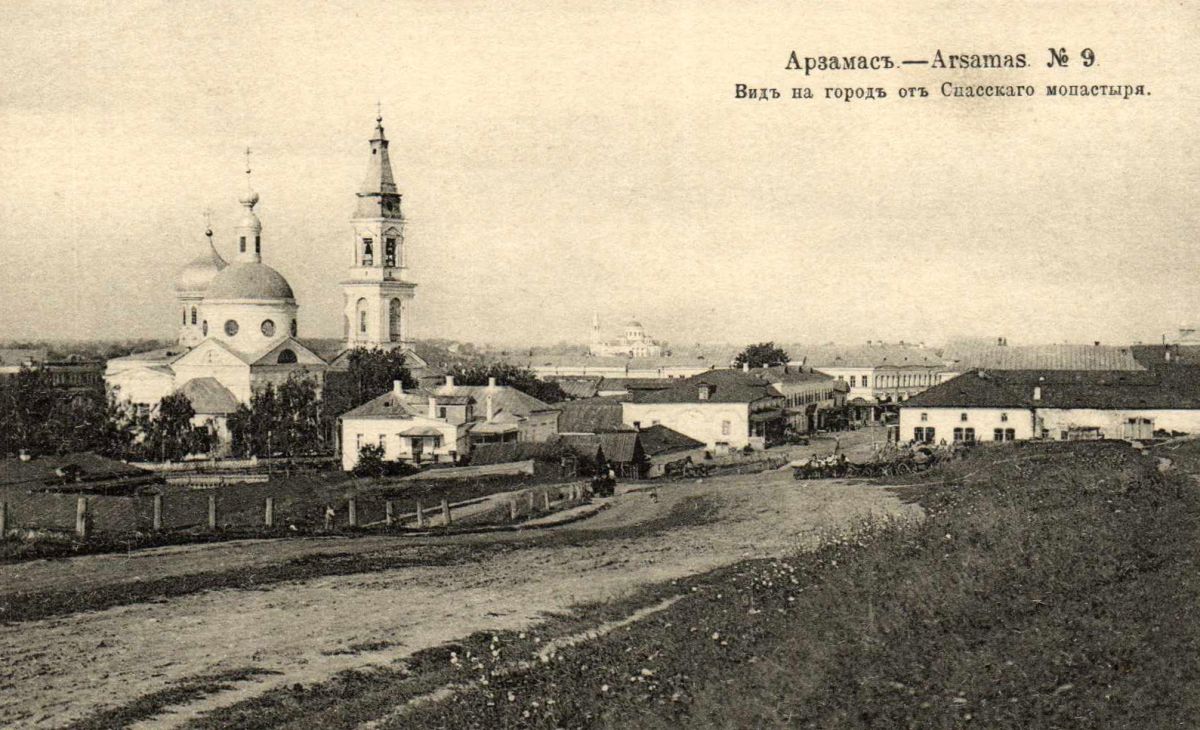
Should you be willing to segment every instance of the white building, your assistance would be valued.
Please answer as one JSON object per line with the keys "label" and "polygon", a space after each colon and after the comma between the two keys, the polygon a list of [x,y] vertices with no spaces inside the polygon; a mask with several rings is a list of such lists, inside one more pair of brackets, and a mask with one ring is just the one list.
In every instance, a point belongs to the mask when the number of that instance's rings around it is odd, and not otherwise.
{"label": "white building", "polygon": [[1166,433],[1200,433],[1200,367],[1173,364],[1142,371],[1060,371],[1053,370],[969,371],[900,404],[899,436],[902,441],[1005,441],[1035,438],[1061,440],[1089,438],[1146,439]]}
{"label": "white building", "polygon": [[649,337],[641,323],[632,320],[626,323],[620,337],[606,341],[602,339],[599,315],[593,315],[592,336],[589,350],[591,355],[601,357],[657,358],[662,356],[663,346]]}
{"label": "white building", "polygon": [[[328,370],[346,367],[345,356],[352,347],[409,348],[408,316],[415,285],[402,279],[405,257],[400,197],[393,178],[381,117],[377,120],[366,181],[358,192],[352,224],[354,232],[348,250],[349,275],[341,283],[345,304],[345,342],[331,351],[299,340],[299,304],[286,277],[263,261],[264,249],[270,247],[255,209],[261,198],[251,187],[247,165],[247,190],[238,198],[243,210],[235,231],[233,255],[229,262],[217,250],[211,229],[207,231],[203,252],[181,270],[174,281],[179,315],[178,346],[109,360],[105,375],[106,384],[121,398],[144,410],[152,410],[165,395],[178,391],[189,397],[197,414],[196,425],[208,424],[223,434],[230,403],[248,403],[254,391],[269,384],[280,385],[295,373],[314,380],[319,393]],[[409,365],[419,369],[426,364],[409,350]]]}

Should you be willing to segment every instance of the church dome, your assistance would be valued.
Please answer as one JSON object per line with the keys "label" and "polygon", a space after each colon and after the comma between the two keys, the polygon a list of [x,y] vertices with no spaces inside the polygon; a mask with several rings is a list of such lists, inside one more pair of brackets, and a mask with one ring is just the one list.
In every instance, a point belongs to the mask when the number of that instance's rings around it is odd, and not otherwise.
{"label": "church dome", "polygon": [[267,265],[257,262],[243,262],[234,264],[220,271],[213,279],[206,292],[205,300],[294,300],[293,291],[286,279],[278,272]]}
{"label": "church dome", "polygon": [[178,274],[175,280],[175,288],[177,292],[204,292],[219,272],[228,266],[227,262],[222,258],[212,245],[210,232],[208,251],[189,262]]}

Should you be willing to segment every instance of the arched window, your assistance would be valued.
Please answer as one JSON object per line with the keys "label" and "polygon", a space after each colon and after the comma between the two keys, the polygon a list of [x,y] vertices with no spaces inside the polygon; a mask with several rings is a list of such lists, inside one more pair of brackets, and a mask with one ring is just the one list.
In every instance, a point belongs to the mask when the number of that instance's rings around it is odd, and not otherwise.
{"label": "arched window", "polygon": [[183,317],[182,324],[185,325],[187,324],[187,310],[186,307],[183,311]]}
{"label": "arched window", "polygon": [[244,254],[246,250],[246,236],[241,236],[239,240],[239,251]]}
{"label": "arched window", "polygon": [[255,239],[255,253],[260,255],[261,251],[261,236],[256,234]]}
{"label": "arched window", "polygon": [[292,318],[290,325],[290,333],[292,337],[297,337],[297,320]]}
{"label": "arched window", "polygon": [[373,239],[369,238],[363,238],[362,247],[362,266],[369,266],[373,265]]}
{"label": "arched window", "polygon": [[402,306],[401,301],[397,298],[390,300],[389,309],[389,337],[390,341],[395,342],[401,341],[401,324]]}
{"label": "arched window", "polygon": [[191,324],[196,326],[197,322],[197,309],[193,306],[191,309]]}
{"label": "arched window", "polygon": [[385,238],[385,266],[390,267],[395,267],[397,262],[396,257],[396,239],[392,237]]}
{"label": "arched window", "polygon": [[343,337],[348,339],[350,334],[350,322],[348,316],[343,315]]}
{"label": "arched window", "polygon": [[208,332],[208,325],[206,320],[205,319],[202,323],[202,335],[207,336]]}
{"label": "arched window", "polygon": [[277,364],[289,364],[298,362],[295,352],[290,349],[285,349],[279,352],[277,359]]}
{"label": "arched window", "polygon": [[368,323],[367,300],[361,297],[357,302],[356,307],[358,330],[361,335],[365,335],[368,331]]}

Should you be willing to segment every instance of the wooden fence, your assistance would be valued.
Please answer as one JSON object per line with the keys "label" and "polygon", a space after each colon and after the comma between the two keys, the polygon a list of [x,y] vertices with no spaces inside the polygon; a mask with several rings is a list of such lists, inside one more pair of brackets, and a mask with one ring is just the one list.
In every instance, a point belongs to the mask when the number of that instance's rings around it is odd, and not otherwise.
{"label": "wooden fence", "polygon": [[451,503],[446,499],[406,507],[406,501],[366,494],[347,497],[318,507],[272,493],[269,485],[249,485],[233,490],[184,490],[165,495],[116,496],[0,491],[0,539],[29,532],[70,533],[80,540],[95,536],[126,536],[140,533],[244,531],[306,534],[351,529],[422,529],[511,524],[580,504],[589,498],[590,490],[582,483],[539,486]]}

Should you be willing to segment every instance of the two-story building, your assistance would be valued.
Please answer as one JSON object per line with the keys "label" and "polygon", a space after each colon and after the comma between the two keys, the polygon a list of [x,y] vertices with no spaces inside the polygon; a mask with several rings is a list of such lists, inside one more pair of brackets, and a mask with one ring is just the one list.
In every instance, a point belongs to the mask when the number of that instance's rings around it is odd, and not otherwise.
{"label": "two-story building", "polygon": [[713,370],[686,379],[668,388],[640,393],[622,404],[623,422],[637,428],[662,425],[706,444],[708,448],[718,451],[745,447],[762,448],[782,435],[785,423],[784,410],[785,399],[780,392],[758,374],[736,370]]}
{"label": "two-story building", "polygon": [[861,422],[877,421],[885,412],[894,411],[895,405],[943,381],[950,374],[946,362],[932,350],[922,346],[903,343],[893,344],[879,342],[856,346],[838,346],[832,345],[809,347],[793,351],[794,364],[810,367],[845,383],[848,389],[847,401],[854,411],[853,420]]}

